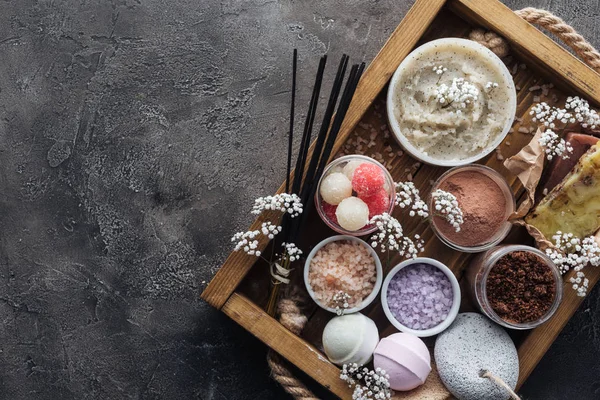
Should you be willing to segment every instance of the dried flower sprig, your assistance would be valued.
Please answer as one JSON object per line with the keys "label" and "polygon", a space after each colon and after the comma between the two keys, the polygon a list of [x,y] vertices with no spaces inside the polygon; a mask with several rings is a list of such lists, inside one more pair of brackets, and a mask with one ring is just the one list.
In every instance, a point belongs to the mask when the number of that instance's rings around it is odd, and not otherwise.
{"label": "dried flower sprig", "polygon": [[546,128],[546,129],[541,135],[539,139],[539,143],[545,148],[545,152],[549,161],[553,159],[556,155],[564,159],[569,159],[569,154],[573,152],[573,147],[550,128]]}
{"label": "dried flower sprig", "polygon": [[438,75],[442,75],[443,73],[448,71],[447,67],[441,66],[443,65],[437,65],[439,66],[435,66],[431,69]]}
{"label": "dried flower sprig", "polygon": [[260,214],[266,210],[273,210],[288,213],[293,218],[299,216],[303,210],[303,206],[300,197],[295,194],[282,193],[271,196],[268,196],[257,198],[253,207],[252,214]]}
{"label": "dried flower sprig", "polygon": [[255,231],[241,232],[236,233],[232,238],[231,241],[236,243],[234,251],[238,251],[242,250],[246,253],[250,255],[261,256],[261,251],[257,250],[258,244],[258,240],[255,239],[260,235],[261,231],[256,230]]}
{"label": "dried flower sprig", "polygon": [[431,195],[433,200],[433,204],[434,210],[432,211],[434,215],[444,218],[448,223],[454,227],[456,232],[459,232],[461,226],[464,222],[463,213],[458,203],[457,199],[453,194],[437,188]]}
{"label": "dried flower sprig", "polygon": [[546,249],[546,253],[550,259],[554,262],[563,274],[572,269],[576,272],[576,276],[569,279],[573,285],[573,289],[577,291],[578,296],[584,297],[586,295],[589,282],[582,269],[589,264],[596,267],[600,265],[600,247],[593,236],[591,236],[581,239],[570,233],[563,233],[559,231],[551,237],[554,242],[554,247]]}
{"label": "dried flower sprig", "polygon": [[[300,258],[302,252],[294,243],[282,243],[283,254],[279,254],[277,260],[273,262],[274,246],[269,260],[265,259],[258,248],[259,242],[258,238],[261,234],[271,240],[283,230],[283,226],[277,225],[270,221],[266,221],[261,224],[260,230],[236,233],[231,240],[236,243],[234,251],[243,251],[249,255],[260,257],[268,263],[271,275],[274,279],[274,283],[289,283],[290,279],[288,278],[291,271],[290,264]],[[266,210],[278,211],[288,214],[292,218],[296,217],[302,213],[303,207],[299,196],[292,194],[282,193],[272,196],[261,197],[256,199],[252,211],[253,214],[260,214]]]}
{"label": "dried flower sprig", "polygon": [[484,87],[484,90],[488,93],[490,93],[499,86],[498,83],[494,82],[488,81]]}
{"label": "dried flower sprig", "polygon": [[270,239],[273,239],[277,234],[281,233],[282,229],[282,227],[274,224],[268,221],[262,223],[261,230],[262,234],[266,236]]}
{"label": "dried flower sprig", "polygon": [[416,258],[420,252],[424,249],[424,242],[417,233],[413,239],[405,235],[401,224],[397,219],[387,213],[375,216],[370,220],[370,224],[374,224],[378,230],[370,237],[372,248],[379,248],[382,252],[391,251],[397,252],[400,256],[404,256],[408,258]]}
{"label": "dried flower sprig", "polygon": [[343,291],[339,291],[334,294],[334,295],[332,299],[333,303],[335,306],[336,314],[339,316],[344,315],[345,309],[346,311],[349,307],[349,301],[351,300],[351,296],[347,293]]}
{"label": "dried flower sprig", "polygon": [[285,250],[285,254],[289,257],[289,261],[292,262],[298,260],[303,253],[294,243],[284,243],[286,242],[282,243],[282,248],[283,246]]}
{"label": "dried flower sprig", "polygon": [[468,105],[474,102],[479,98],[480,92],[477,86],[468,81],[463,78],[453,78],[452,82],[449,86],[444,83],[438,85],[434,92],[437,101],[445,108],[452,105],[457,109],[457,114],[460,114],[460,109],[464,109],[468,107]]}
{"label": "dried flower sprig", "polygon": [[354,391],[352,397],[353,400],[380,400],[391,399],[392,393],[389,382],[389,376],[384,369],[378,368],[374,370],[370,370],[365,367],[354,363],[343,365],[339,378],[348,383],[350,387],[354,386]]}
{"label": "dried flower sprig", "polygon": [[565,109],[563,109],[549,105],[544,101],[533,106],[529,114],[533,116],[532,121],[542,123],[546,127],[552,129],[556,128],[556,123],[559,122],[563,124],[573,123],[577,122],[574,116]]}
{"label": "dried flower sprig", "polygon": [[565,104],[565,108],[576,114],[573,117],[581,124],[583,128],[587,128],[596,129],[596,127],[600,125],[600,116],[596,110],[590,108],[589,102],[576,96],[568,97]]}
{"label": "dried flower sprig", "polygon": [[397,196],[395,202],[396,205],[402,208],[410,207],[409,215],[413,217],[417,215],[426,219],[429,215],[429,211],[426,202],[421,199],[419,190],[416,187],[413,182],[400,182],[395,184]]}
{"label": "dried flower sprig", "polygon": [[549,160],[556,156],[560,156],[564,159],[568,158],[568,154],[573,153],[573,148],[563,139],[556,132],[556,130],[563,130],[570,124],[578,123],[584,128],[596,129],[600,124],[600,116],[596,110],[592,109],[587,101],[576,96],[566,98],[564,109],[555,106],[551,106],[544,102],[539,103],[532,107],[530,114],[533,116],[532,121],[542,123],[545,128],[544,134],[539,139],[540,144],[545,147],[545,151]]}

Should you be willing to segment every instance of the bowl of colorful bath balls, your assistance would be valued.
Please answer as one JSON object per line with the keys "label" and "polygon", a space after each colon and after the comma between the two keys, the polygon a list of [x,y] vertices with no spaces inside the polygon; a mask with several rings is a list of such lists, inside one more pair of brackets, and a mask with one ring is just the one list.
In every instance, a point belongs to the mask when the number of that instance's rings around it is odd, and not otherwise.
{"label": "bowl of colorful bath balls", "polygon": [[348,155],[339,158],[330,163],[325,169],[319,181],[315,197],[316,208],[323,221],[331,228],[338,233],[355,236],[362,236],[376,231],[376,226],[370,222],[374,216],[386,213],[391,214],[395,203],[395,192],[394,181],[385,167],[372,158],[360,155]]}

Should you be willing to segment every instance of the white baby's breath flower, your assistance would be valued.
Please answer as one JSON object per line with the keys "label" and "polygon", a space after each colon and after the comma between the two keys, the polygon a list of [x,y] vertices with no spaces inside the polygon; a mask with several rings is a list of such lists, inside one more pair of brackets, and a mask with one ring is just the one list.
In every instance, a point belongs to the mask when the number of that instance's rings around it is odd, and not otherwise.
{"label": "white baby's breath flower", "polygon": [[412,217],[416,215],[424,218],[428,218],[428,205],[421,199],[419,190],[418,190],[413,182],[400,182],[395,184],[397,196],[395,202],[396,205],[402,208],[409,208],[409,215]]}
{"label": "white baby's breath flower", "polygon": [[346,311],[349,307],[349,301],[351,300],[351,296],[347,293],[343,291],[339,291],[334,294],[334,295],[332,299],[333,303],[335,306],[336,314],[339,316],[344,315],[345,309]]}
{"label": "white baby's breath flower", "polygon": [[582,240],[570,233],[563,233],[559,231],[551,237],[554,242],[554,247],[546,249],[546,253],[563,274],[572,269],[576,271],[576,275],[569,280],[579,296],[586,296],[589,281],[581,270],[588,264],[595,267],[600,266],[600,247],[593,236],[586,237]]}
{"label": "white baby's breath flower", "polygon": [[556,155],[564,159],[570,158],[568,154],[573,153],[573,147],[550,128],[546,128],[540,137],[539,140],[540,145],[544,147],[546,155],[548,160],[552,160]]}
{"label": "white baby's breath flower", "polygon": [[282,193],[276,195],[257,198],[253,207],[252,214],[260,214],[266,210],[272,210],[287,213],[293,218],[299,216],[303,211],[303,206],[299,197],[295,194]]}
{"label": "white baby's breath flower", "polygon": [[565,104],[565,108],[569,110],[574,114],[573,118],[583,126],[581,127],[594,129],[598,126],[600,126],[600,115],[593,109],[591,109],[589,104],[586,100],[582,99],[577,96],[572,97],[568,97]]}
{"label": "white baby's breath flower", "polygon": [[354,363],[343,365],[340,375],[340,379],[349,384],[349,387],[355,386],[352,397],[353,400],[382,400],[391,399],[392,395],[389,382],[389,377],[385,370],[379,368],[374,371]]}
{"label": "white baby's breath flower", "polygon": [[303,253],[294,243],[287,243],[283,242],[281,246],[285,248],[285,252],[289,258],[290,262],[294,262],[294,261],[298,260]]}
{"label": "white baby's breath flower", "polygon": [[256,230],[255,231],[239,232],[232,237],[231,241],[236,243],[234,251],[238,251],[242,250],[246,253],[250,255],[261,256],[261,251],[257,250],[258,244],[258,240],[255,239],[260,235],[261,231]]}
{"label": "white baby's breath flower", "polygon": [[491,91],[499,86],[498,83],[493,82],[489,81],[489,83],[488,81],[484,87],[484,88],[486,92],[491,92]]}
{"label": "white baby's breath flower", "polygon": [[261,230],[262,234],[266,236],[270,239],[273,239],[275,235],[276,235],[282,231],[282,227],[277,225],[272,224],[271,222],[267,221],[268,222],[263,222],[261,226]]}
{"label": "white baby's breath flower", "polygon": [[441,75],[448,70],[447,67],[445,67],[441,65],[437,66],[435,66],[434,65],[433,70],[437,75]]}
{"label": "white baby's breath flower", "polygon": [[456,232],[460,232],[460,228],[464,221],[462,211],[455,196],[451,193],[444,191],[440,189],[436,189],[431,195],[433,200],[433,204],[434,210],[431,210],[435,216],[441,217],[454,227]]}
{"label": "white baby's breath flower", "polygon": [[468,107],[468,105],[476,101],[479,97],[480,93],[478,87],[463,78],[453,78],[452,83],[449,85],[442,83],[438,85],[434,92],[437,101],[445,108],[451,105],[456,109],[463,109]]}
{"label": "white baby's breath flower", "polygon": [[402,226],[398,220],[387,213],[375,216],[369,222],[377,227],[377,231],[370,237],[372,248],[379,248],[382,252],[391,251],[397,252],[400,256],[404,256],[408,258],[414,258],[424,249],[424,242],[419,235],[414,235],[414,240],[404,235]]}

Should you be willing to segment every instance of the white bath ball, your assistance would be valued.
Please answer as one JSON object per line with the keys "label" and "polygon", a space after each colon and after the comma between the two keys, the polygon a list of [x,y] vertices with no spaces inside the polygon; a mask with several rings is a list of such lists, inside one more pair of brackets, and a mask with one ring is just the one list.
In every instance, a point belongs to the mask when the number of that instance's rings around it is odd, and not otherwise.
{"label": "white bath ball", "polygon": [[379,341],[379,337],[377,328],[374,322],[369,318],[360,313],[354,313],[341,316],[335,317],[327,324],[323,332],[322,340],[325,353],[331,362],[340,366],[344,364],[353,363],[363,365],[369,362]]}
{"label": "white bath ball", "polygon": [[357,197],[348,197],[340,202],[336,210],[336,215],[338,223],[341,227],[349,231],[356,231],[368,224],[369,218],[369,208],[365,202]]}
{"label": "white bath ball", "polygon": [[519,374],[519,362],[516,348],[512,340],[505,330],[481,314],[473,313],[460,313],[451,326],[439,335],[436,341],[434,350],[435,360],[441,380],[451,393],[459,400],[507,400],[509,396],[507,392],[489,379],[479,376],[482,370],[490,371],[494,375],[500,378],[514,390],[516,386]]}
{"label": "white bath ball", "polygon": [[350,181],[352,180],[353,175],[356,168],[363,163],[364,163],[364,161],[358,160],[351,160],[353,161],[349,161],[345,166],[344,165],[343,172]]}
{"label": "white bath ball", "polygon": [[330,204],[337,205],[343,200],[351,196],[352,194],[352,183],[343,173],[335,172],[326,176],[321,183],[320,188],[320,194],[324,201]]}

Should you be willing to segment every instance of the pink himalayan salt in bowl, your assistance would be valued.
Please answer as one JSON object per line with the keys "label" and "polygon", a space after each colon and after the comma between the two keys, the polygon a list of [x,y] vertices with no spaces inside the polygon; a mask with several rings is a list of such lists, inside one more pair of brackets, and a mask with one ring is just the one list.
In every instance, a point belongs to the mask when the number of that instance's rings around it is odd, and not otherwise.
{"label": "pink himalayan salt in bowl", "polygon": [[322,308],[333,313],[337,312],[333,296],[341,290],[351,296],[348,302],[348,307],[343,312],[347,314],[360,311],[369,305],[378,295],[383,279],[383,272],[380,260],[376,253],[367,243],[360,239],[349,235],[338,235],[327,238],[316,245],[306,259],[304,271],[304,279],[307,290],[312,299]]}
{"label": "pink himalayan salt in bowl", "polygon": [[[417,257],[417,258],[406,260],[394,267],[389,273],[383,283],[381,297],[382,307],[387,318],[397,329],[403,332],[412,334],[419,337],[427,337],[436,335],[449,327],[456,317],[460,308],[461,294],[459,283],[452,271],[444,264],[434,259],[423,257]],[[435,268],[443,273],[449,282],[451,289],[451,293],[452,303],[448,310],[444,310],[445,314],[443,321],[434,326],[429,326],[425,329],[413,329],[403,324],[397,317],[398,310],[393,310],[389,302],[389,297],[392,281],[399,272],[405,268],[409,269],[424,264],[427,266]],[[415,307],[412,311],[421,313],[426,309],[432,307],[423,307],[422,303],[416,304],[407,304],[410,308]],[[438,298],[430,297],[433,302],[433,307],[440,306]],[[415,296],[414,300],[419,302],[423,300],[423,296]],[[440,279],[433,274],[431,276],[435,279]],[[407,292],[410,292],[413,288],[408,288]],[[392,290],[397,290],[400,288],[396,287]],[[428,286],[426,282],[423,286]]]}

